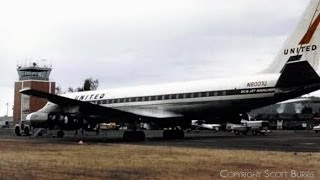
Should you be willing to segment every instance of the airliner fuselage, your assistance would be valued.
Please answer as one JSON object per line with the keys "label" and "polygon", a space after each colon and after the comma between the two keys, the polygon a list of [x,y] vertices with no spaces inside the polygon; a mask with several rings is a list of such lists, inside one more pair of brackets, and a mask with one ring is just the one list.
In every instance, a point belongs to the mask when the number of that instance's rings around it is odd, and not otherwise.
{"label": "airliner fuselage", "polygon": [[88,102],[94,103],[99,105],[147,116],[153,116],[157,118],[175,117],[182,116],[188,116],[194,118],[200,118],[209,114],[218,114],[241,110],[245,112],[253,106],[261,107],[272,102],[276,92],[275,86],[280,74],[267,74],[248,77],[241,77],[229,79],[217,79],[175,83],[143,86],[96,91],[81,92],[66,94],[63,96],[70,98]]}

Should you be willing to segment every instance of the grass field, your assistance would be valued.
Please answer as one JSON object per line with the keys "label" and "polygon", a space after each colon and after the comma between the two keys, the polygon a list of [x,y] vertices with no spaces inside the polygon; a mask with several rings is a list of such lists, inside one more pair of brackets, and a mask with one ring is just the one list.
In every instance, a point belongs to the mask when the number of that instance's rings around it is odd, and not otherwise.
{"label": "grass field", "polygon": [[[295,179],[320,179],[320,153],[265,152],[261,151],[233,150],[201,149],[192,148],[162,147],[118,144],[87,144],[79,145],[75,142],[70,144],[50,143],[40,143],[36,141],[22,140],[0,140],[0,179],[200,179],[238,179],[233,172],[262,172],[261,176],[251,176],[250,179],[268,179],[264,171],[273,172],[278,172],[278,174],[274,173],[269,179],[282,179],[284,178],[291,179],[290,171],[294,170],[300,173],[300,178]],[[302,178],[301,172],[307,173],[308,177]],[[288,172],[288,174],[280,174],[280,172]],[[220,175],[223,170],[223,177]]]}

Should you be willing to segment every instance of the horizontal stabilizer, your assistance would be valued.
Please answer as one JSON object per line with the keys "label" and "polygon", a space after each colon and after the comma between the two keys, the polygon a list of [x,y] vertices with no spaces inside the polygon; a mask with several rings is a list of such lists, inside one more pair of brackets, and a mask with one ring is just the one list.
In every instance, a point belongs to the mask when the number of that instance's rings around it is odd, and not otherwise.
{"label": "horizontal stabilizer", "polygon": [[309,63],[308,61],[291,61],[289,60],[285,66],[282,71],[279,79],[277,83],[276,87],[283,88],[289,88],[294,87],[307,85],[316,83],[320,83],[320,78],[318,74],[317,74]]}

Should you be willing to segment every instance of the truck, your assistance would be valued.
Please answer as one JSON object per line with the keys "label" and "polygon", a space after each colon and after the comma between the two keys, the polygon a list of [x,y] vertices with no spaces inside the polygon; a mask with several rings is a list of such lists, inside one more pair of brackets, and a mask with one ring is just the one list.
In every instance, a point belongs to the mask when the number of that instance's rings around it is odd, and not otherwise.
{"label": "truck", "polygon": [[241,121],[241,124],[237,125],[233,125],[232,127],[232,131],[235,135],[239,135],[240,133],[245,135],[250,132],[252,135],[256,135],[260,134],[261,135],[265,135],[265,133],[269,133],[271,132],[269,126],[269,122],[267,121]]}
{"label": "truck", "polygon": [[9,126],[9,122],[7,121],[0,121],[0,128],[8,128]]}
{"label": "truck", "polygon": [[15,130],[14,130],[16,135],[19,136],[23,135],[28,136],[32,135],[31,134],[31,128],[29,124],[27,124],[25,120],[21,120],[23,121],[20,121],[20,123],[15,125]]}
{"label": "truck", "polygon": [[314,126],[313,128],[313,132],[314,130],[316,134],[317,133],[320,132],[320,125],[316,126]]}

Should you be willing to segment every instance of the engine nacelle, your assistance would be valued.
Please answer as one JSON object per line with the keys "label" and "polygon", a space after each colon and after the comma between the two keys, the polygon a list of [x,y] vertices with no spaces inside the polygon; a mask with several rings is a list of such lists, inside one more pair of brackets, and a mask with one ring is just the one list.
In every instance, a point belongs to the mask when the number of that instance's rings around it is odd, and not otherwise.
{"label": "engine nacelle", "polygon": [[41,128],[49,126],[48,125],[48,113],[38,112],[33,112],[35,113],[28,114],[26,117],[26,122],[33,127],[37,127]]}

